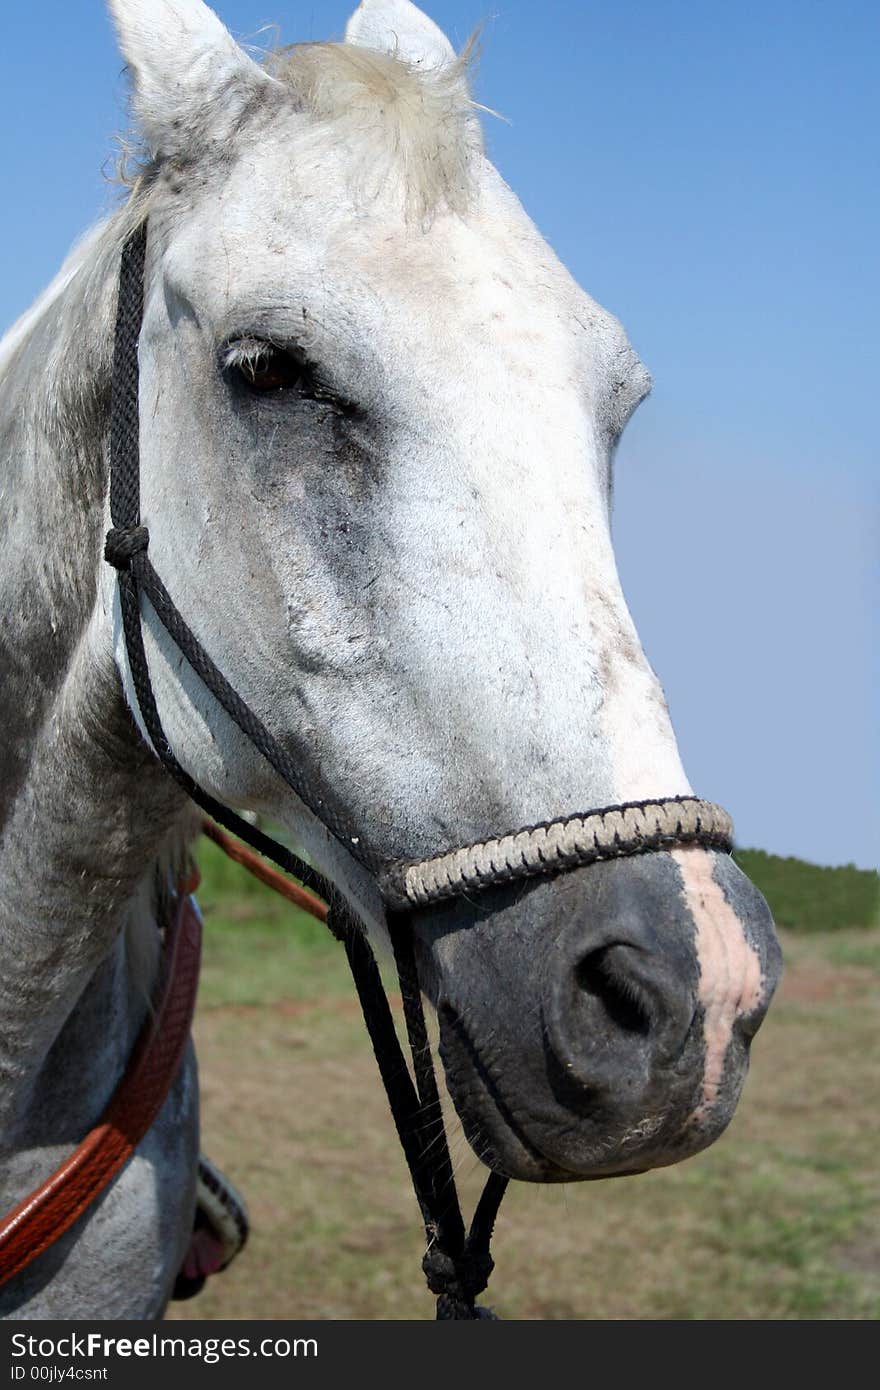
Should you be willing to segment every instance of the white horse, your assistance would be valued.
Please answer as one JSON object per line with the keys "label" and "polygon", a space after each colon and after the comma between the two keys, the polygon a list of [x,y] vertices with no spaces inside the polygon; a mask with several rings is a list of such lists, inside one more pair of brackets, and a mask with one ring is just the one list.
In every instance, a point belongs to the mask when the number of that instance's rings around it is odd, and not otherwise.
{"label": "white horse", "polygon": [[[642,652],[617,579],[608,527],[614,445],[650,381],[618,322],[576,286],[484,155],[466,65],[433,23],[405,0],[363,0],[339,44],[304,44],[259,67],[200,0],[109,0],[133,86],[144,156],[126,205],[76,248],[54,284],[0,345],[2,744],[0,751],[0,1194],[7,1209],[46,1177],[103,1112],[142,1025],[158,962],[157,902],[195,834],[196,818],[137,730],[113,573],[103,562],[112,337],[121,242],[148,217],[145,317],[140,341],[141,503],[156,569],[215,661],[301,766],[324,805],[391,864],[592,807],[689,793],[662,691]],[[439,1013],[446,1079],[472,1145],[496,1170],[530,1181],[562,1181],[638,1171],[679,1160],[712,1142],[729,1122],[780,966],[767,906],[724,853],[692,847],[604,863],[428,908],[416,916],[420,983]],[[0,1293],[5,1316],[146,1318],[162,1314],[192,1231],[199,1109],[192,1053],[137,1154],[86,1216]],[[179,761],[219,800],[278,819],[381,938],[385,913],[375,880],[266,765],[175,652],[144,602],[146,648],[161,719]]]}

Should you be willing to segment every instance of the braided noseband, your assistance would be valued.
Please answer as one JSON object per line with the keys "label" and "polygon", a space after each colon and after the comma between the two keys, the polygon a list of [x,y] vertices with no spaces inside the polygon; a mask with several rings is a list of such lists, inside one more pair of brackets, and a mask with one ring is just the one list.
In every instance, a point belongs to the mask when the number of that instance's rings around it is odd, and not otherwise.
{"label": "braided noseband", "polygon": [[552,875],[600,861],[678,846],[697,845],[730,851],[733,843],[732,819],[720,806],[689,796],[627,803],[545,823],[391,870],[382,888],[387,900],[418,907],[520,878]]}
{"label": "braided noseband", "polygon": [[[125,243],[121,262],[112,384],[110,498],[112,527],[106,539],[105,558],[116,570],[125,644],[135,700],[155,754],[178,785],[213,818],[329,902],[328,924],[344,945],[425,1226],[428,1247],[423,1266],[430,1289],[438,1295],[437,1318],[465,1320],[488,1315],[474,1303],[491,1273],[490,1237],[508,1178],[491,1172],[469,1229],[465,1228],[457,1196],[425,1021],[413,946],[412,909],[518,879],[556,874],[606,859],[689,845],[731,850],[732,829],[729,817],[718,807],[689,796],[629,803],[549,822],[423,860],[386,867],[361,833],[355,841],[305,782],[304,772],[225,678],[178,611],[149,558],[149,532],[140,519],[138,350],[142,319],[147,228],[144,223]],[[155,699],[143,638],[141,609],[145,599],[185,659],[235,723],[295,794],[376,880],[389,910],[388,924],[400,981],[413,1072],[408,1068],[364,925],[321,874],[205,792],[179,763],[164,732]]]}

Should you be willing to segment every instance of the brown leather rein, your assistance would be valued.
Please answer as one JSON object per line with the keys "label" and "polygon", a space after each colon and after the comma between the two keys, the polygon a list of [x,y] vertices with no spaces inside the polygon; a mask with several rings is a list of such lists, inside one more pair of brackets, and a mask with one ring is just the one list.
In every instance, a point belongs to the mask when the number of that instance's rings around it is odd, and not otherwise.
{"label": "brown leather rein", "polygon": [[[161,969],[153,1006],[139,1036],[124,1073],[100,1119],[66,1160],[38,1187],[31,1192],[0,1223],[0,1286],[16,1276],[73,1226],[106,1189],[129,1160],[157,1118],[179,1070],[189,1036],[195,1007],[201,955],[202,920],[191,896],[198,884],[198,873],[177,886],[164,943]],[[208,820],[201,829],[224,853],[284,898],[323,922],[328,910],[321,900],[268,866]]]}

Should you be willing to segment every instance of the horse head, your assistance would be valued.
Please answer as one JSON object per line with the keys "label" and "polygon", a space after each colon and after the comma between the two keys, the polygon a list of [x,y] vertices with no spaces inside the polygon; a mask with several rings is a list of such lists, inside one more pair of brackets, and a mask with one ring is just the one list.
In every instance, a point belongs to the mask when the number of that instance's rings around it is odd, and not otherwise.
{"label": "horse head", "polygon": [[[644,655],[618,581],[609,527],[616,441],[651,382],[618,321],[575,284],[486,156],[464,56],[406,0],[363,0],[340,43],[299,45],[258,66],[200,0],[111,0],[145,148],[124,225],[149,218],[140,372],[141,503],[153,560],[190,628],[295,762],[310,796],[300,799],[277,778],[173,648],[146,604],[145,640],[158,709],[176,757],[215,798],[280,820],[380,937],[386,926],[379,881],[388,867],[594,807],[690,794],[662,690]],[[731,1119],[747,1069],[750,1041],[766,1012],[780,968],[768,907],[727,854],[696,846],[603,862],[430,905],[412,915],[420,984],[437,1009],[448,1086],[474,1150],[501,1173],[547,1182],[629,1173],[673,1162],[711,1143]],[[104,584],[105,633],[131,698],[131,683],[110,574]]]}

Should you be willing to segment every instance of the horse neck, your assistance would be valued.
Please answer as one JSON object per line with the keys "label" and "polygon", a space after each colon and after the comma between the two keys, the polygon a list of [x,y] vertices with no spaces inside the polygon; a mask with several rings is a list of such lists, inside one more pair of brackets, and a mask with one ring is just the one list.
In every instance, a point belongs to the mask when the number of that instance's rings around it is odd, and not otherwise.
{"label": "horse neck", "polygon": [[[96,603],[100,537],[106,481],[105,444],[109,396],[109,343],[110,285],[87,256],[61,294],[51,288],[0,345],[0,540],[4,559],[0,575],[0,698],[10,718],[0,755],[0,828],[5,822],[30,762],[32,746],[64,681]],[[88,313],[92,330],[83,331]]]}
{"label": "horse neck", "polygon": [[[61,1032],[72,1020],[96,978],[113,974],[113,991],[132,994],[141,1002],[120,1007],[112,1016],[124,1033],[136,1028],[145,1008],[157,956],[153,886],[159,861],[180,858],[188,835],[184,802],[139,738],[125,704],[99,595],[99,571],[106,477],[112,288],[93,266],[86,266],[33,323],[0,370],[0,548],[5,556],[0,582],[0,705],[8,714],[7,736],[0,758],[0,1133],[16,1118]],[[82,335],[84,316],[103,331]]]}

